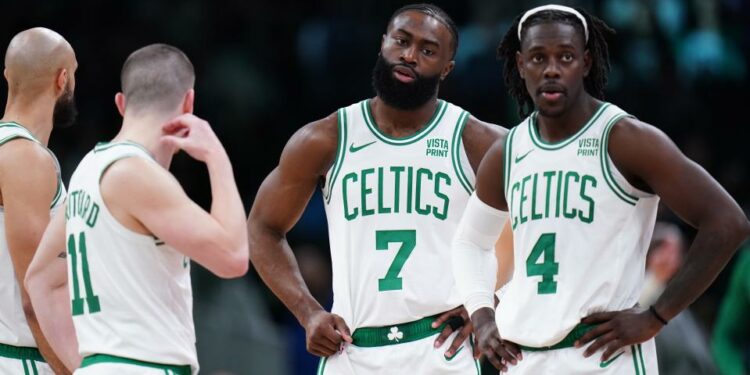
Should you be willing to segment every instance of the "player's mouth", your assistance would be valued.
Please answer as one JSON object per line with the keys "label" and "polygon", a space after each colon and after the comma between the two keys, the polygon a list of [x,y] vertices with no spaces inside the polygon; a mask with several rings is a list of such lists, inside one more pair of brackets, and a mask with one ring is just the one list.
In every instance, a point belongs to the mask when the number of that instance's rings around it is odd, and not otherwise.
{"label": "player's mouth", "polygon": [[413,69],[409,67],[402,65],[398,65],[393,68],[393,74],[395,78],[401,82],[406,83],[410,83],[416,80],[417,76]]}
{"label": "player's mouth", "polygon": [[538,91],[540,96],[544,99],[549,102],[555,102],[559,100],[565,93],[565,88],[559,85],[555,84],[546,84],[541,86]]}

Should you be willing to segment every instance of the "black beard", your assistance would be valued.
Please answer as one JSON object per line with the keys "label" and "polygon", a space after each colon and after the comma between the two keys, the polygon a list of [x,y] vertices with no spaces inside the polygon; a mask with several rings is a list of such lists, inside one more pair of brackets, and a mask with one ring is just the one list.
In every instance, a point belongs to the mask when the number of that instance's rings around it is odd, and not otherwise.
{"label": "black beard", "polygon": [[419,108],[436,95],[440,81],[440,74],[431,77],[427,77],[416,75],[415,80],[410,83],[404,83],[395,78],[393,74],[393,69],[397,64],[390,64],[379,54],[372,72],[372,84],[377,96],[381,99],[388,105],[401,110],[413,110]]}
{"label": "black beard", "polygon": [[55,104],[53,112],[53,128],[58,129],[62,129],[67,128],[74,124],[77,116],[77,110],[74,96],[71,90],[66,89],[64,93],[58,99]]}

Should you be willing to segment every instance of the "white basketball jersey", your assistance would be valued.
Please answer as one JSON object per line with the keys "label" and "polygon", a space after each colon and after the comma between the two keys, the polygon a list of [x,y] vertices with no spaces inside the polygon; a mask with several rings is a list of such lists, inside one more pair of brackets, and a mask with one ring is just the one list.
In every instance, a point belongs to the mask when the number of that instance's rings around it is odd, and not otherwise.
{"label": "white basketball jersey", "polygon": [[634,306],[638,300],[644,275],[646,254],[653,230],[659,197],[643,192],[630,185],[613,164],[607,150],[610,130],[617,121],[629,115],[615,105],[603,103],[588,122],[574,135],[567,139],[553,144],[545,142],[539,135],[535,113],[509,132],[506,142],[504,159],[505,167],[505,191],[514,238],[514,274],[502,297],[496,317],[501,335],[508,340],[531,347],[549,346],[561,341],[586,316],[594,312],[626,309]]}
{"label": "white basketball jersey", "polygon": [[[16,278],[15,270],[13,266],[5,233],[5,212],[0,206],[0,301],[4,301],[0,305],[0,343],[8,345],[24,347],[33,347],[37,346],[28,325],[22,306],[21,291]],[[0,146],[13,139],[22,138],[35,142],[49,151],[52,156],[56,166],[58,179],[57,190],[49,208],[53,216],[65,198],[65,189],[60,176],[60,167],[54,154],[42,144],[26,129],[14,122],[0,123]]]}
{"label": "white basketball jersey", "polygon": [[473,187],[474,175],[464,150],[461,134],[469,114],[457,106],[440,100],[435,113],[423,128],[409,137],[393,138],[380,131],[371,114],[368,100],[338,110],[338,148],[335,162],[326,177],[326,185],[323,190],[328,224],[333,273],[334,302],[332,311],[342,316],[352,329],[409,322],[446,311],[461,305],[452,274],[450,249],[452,238]]}
{"label": "white basketball jersey", "polygon": [[71,178],[69,199],[66,208],[66,226],[69,285],[73,318],[81,355],[105,354],[143,361],[171,365],[191,365],[195,373],[198,368],[192,312],[192,295],[189,260],[157,238],[137,233],[125,227],[114,218],[103,201],[100,191],[100,179],[104,171],[113,163],[123,158],[138,157],[155,162],[147,151],[135,143],[121,142],[117,143],[100,143],[84,157]]}

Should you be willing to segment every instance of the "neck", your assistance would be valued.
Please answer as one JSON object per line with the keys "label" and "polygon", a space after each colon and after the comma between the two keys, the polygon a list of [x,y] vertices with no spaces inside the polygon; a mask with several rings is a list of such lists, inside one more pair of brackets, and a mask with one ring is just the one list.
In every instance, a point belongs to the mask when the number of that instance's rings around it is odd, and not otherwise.
{"label": "neck", "polygon": [[56,98],[52,95],[45,93],[35,95],[33,99],[26,100],[20,96],[14,95],[9,93],[4,115],[0,121],[7,122],[15,122],[20,124],[32,133],[35,138],[47,147],[53,126],[53,114]]}
{"label": "neck", "polygon": [[377,125],[381,131],[391,136],[401,137],[410,135],[424,127],[429,119],[432,117],[438,106],[437,96],[434,96],[423,105],[413,110],[404,110],[396,108],[387,104],[377,96],[370,101],[371,111]]}
{"label": "neck", "polygon": [[168,121],[175,117],[174,115],[166,114],[129,115],[127,112],[124,117],[120,132],[114,137],[113,142],[132,141],[142,146],[149,151],[156,161],[165,168],[169,169],[174,152],[173,148],[164,144],[161,140],[163,135],[162,126]]}
{"label": "neck", "polygon": [[575,102],[565,112],[553,117],[545,116],[539,113],[537,117],[538,129],[539,133],[546,141],[554,143],[568,138],[579,131],[589,120],[601,103],[600,101],[585,93]]}

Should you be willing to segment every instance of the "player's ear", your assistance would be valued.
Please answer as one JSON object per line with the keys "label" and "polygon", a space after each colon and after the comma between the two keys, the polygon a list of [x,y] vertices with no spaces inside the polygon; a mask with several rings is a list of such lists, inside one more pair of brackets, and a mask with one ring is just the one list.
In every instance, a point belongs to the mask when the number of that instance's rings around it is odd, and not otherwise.
{"label": "player's ear", "polygon": [[124,117],[125,112],[126,100],[125,96],[122,92],[118,92],[115,96],[115,103],[119,113]]}
{"label": "player's ear", "polygon": [[62,68],[59,72],[56,78],[55,83],[55,92],[56,94],[60,94],[65,91],[65,88],[67,84],[68,78],[68,71],[66,68]]}
{"label": "player's ear", "polygon": [[440,79],[443,80],[448,76],[455,66],[455,61],[452,60],[447,64],[441,73]]}
{"label": "player's ear", "polygon": [[4,74],[3,74],[5,79],[6,79],[7,82],[8,78],[8,74],[7,69],[8,68],[4,69]]}
{"label": "player's ear", "polygon": [[195,94],[194,89],[189,89],[185,95],[183,100],[182,109],[182,113],[188,113],[192,114],[193,113],[194,105],[194,100]]}
{"label": "player's ear", "polygon": [[517,51],[515,56],[516,60],[517,68],[519,74],[521,78],[521,79],[525,79],[523,67],[522,56],[520,52],[521,51]]}
{"label": "player's ear", "polygon": [[586,49],[583,56],[584,62],[584,70],[583,75],[584,77],[588,77],[592,64],[592,60],[590,52],[588,49]]}

